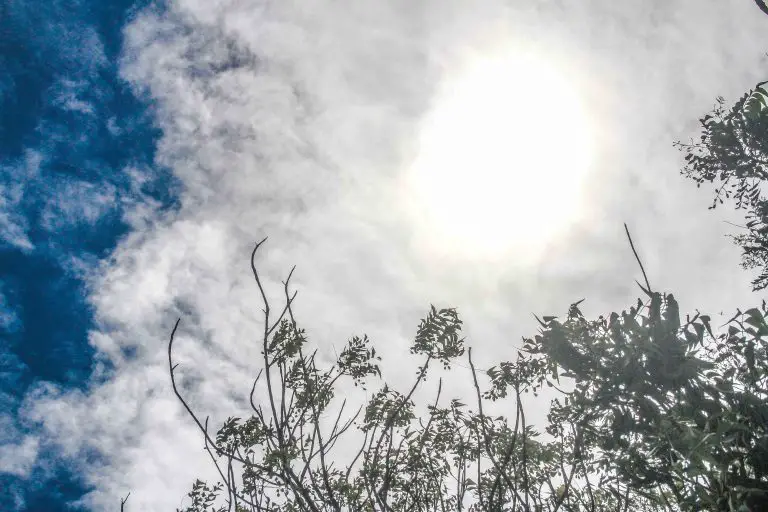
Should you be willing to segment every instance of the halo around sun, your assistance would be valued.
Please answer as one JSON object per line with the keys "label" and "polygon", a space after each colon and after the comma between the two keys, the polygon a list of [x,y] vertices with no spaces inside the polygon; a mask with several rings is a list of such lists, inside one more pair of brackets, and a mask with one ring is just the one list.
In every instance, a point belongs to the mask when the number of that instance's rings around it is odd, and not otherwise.
{"label": "halo around sun", "polygon": [[495,259],[508,257],[520,263],[536,261],[547,245],[577,219],[582,206],[582,184],[590,168],[593,150],[590,124],[579,94],[556,68],[532,55],[506,52],[472,58],[454,77],[448,77],[439,89],[431,110],[423,119],[415,158],[406,172],[406,202],[418,241],[433,251],[465,258]]}

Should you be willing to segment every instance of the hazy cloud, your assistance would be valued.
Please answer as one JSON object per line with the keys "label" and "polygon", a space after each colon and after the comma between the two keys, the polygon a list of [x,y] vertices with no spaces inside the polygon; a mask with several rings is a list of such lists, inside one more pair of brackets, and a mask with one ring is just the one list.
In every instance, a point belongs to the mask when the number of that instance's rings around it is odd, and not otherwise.
{"label": "hazy cloud", "polygon": [[[95,490],[85,501],[96,510],[113,509],[118,498],[131,490],[131,506],[139,511],[175,508],[195,476],[212,474],[199,436],[170,393],[165,350],[170,329],[179,314],[183,319],[177,356],[190,399],[203,415],[211,414],[216,424],[238,410],[260,363],[254,338],[261,323],[257,295],[246,260],[254,240],[270,235],[259,264],[277,301],[280,281],[296,263],[297,313],[325,359],[351,335],[367,332],[381,348],[388,380],[411,378],[412,368],[385,364],[400,359],[428,303],[458,307],[483,366],[511,354],[520,336],[536,330],[529,313],[562,313],[568,303],[586,296],[589,312],[623,307],[638,294],[632,283],[637,271],[624,238],[622,222],[629,221],[656,286],[675,290],[684,308],[728,308],[749,298],[749,277],[738,269],[738,252],[723,237],[728,227],[706,208],[710,197],[678,176],[680,160],[670,143],[695,133],[695,119],[706,111],[717,94],[733,96],[757,82],[768,37],[748,2],[648,2],[641,4],[536,2],[524,8],[491,1],[297,2],[178,0],[165,9],[149,8],[126,26],[122,73],[137,91],[157,103],[157,122],[163,131],[157,161],[171,168],[183,186],[179,211],[157,215],[151,206],[136,205],[135,227],[89,284],[98,325],[89,340],[116,368],[112,378],[84,392],[63,392],[47,385],[29,397],[24,417],[43,424],[46,435],[74,460],[93,449],[105,456],[79,469]],[[401,202],[400,178],[413,157],[419,125],[439,84],[467,49],[482,49],[506,37],[565,68],[594,116],[599,152],[589,186],[589,212],[565,239],[553,242],[544,261],[523,270],[511,261],[454,261],[447,254],[422,253]],[[91,208],[110,203],[97,194]]]}

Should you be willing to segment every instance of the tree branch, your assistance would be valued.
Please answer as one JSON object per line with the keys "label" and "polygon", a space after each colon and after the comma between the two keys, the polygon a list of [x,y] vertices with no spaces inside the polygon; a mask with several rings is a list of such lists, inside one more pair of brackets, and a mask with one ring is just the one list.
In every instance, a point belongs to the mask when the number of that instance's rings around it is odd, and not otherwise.
{"label": "tree branch", "polygon": [[637,261],[639,265],[644,278],[647,290],[647,293],[651,294],[652,290],[648,280],[647,275],[633,243],[628,227],[626,223],[624,223],[625,231],[629,241],[630,246]]}
{"label": "tree branch", "polygon": [[124,507],[130,495],[130,491],[126,496],[126,497],[121,499],[120,507],[120,511],[123,512],[124,512]]}

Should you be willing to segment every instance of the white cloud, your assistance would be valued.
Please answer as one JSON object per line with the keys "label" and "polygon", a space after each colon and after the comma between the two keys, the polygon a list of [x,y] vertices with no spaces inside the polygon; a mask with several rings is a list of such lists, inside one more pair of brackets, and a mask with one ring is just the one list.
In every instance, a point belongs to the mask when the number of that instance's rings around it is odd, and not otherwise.
{"label": "white cloud", "polygon": [[[721,236],[725,228],[706,207],[709,197],[677,176],[680,161],[670,143],[695,128],[691,120],[705,111],[717,94],[736,94],[758,80],[762,33],[752,9],[713,1],[626,5],[585,2],[565,7],[554,1],[520,11],[497,2],[268,2],[256,0],[178,0],[165,12],[145,10],[127,28],[123,73],[136,89],[156,101],[161,129],[158,163],[170,166],[183,185],[180,211],[157,217],[151,205],[135,215],[135,231],[125,238],[90,286],[99,327],[90,342],[115,365],[115,376],[85,393],[43,388],[29,398],[24,412],[73,458],[94,447],[106,455],[105,463],[79,469],[96,490],[85,500],[94,510],[111,509],[130,489],[132,510],[167,510],[177,506],[194,477],[213,473],[201,449],[201,438],[171,395],[166,358],[167,336],[176,317],[184,311],[177,356],[182,374],[204,379],[190,381],[189,397],[204,417],[208,413],[219,422],[235,411],[258,367],[259,302],[246,262],[252,243],[267,234],[271,237],[259,259],[265,280],[278,301],[279,282],[296,263],[297,313],[325,358],[350,335],[369,332],[387,361],[398,361],[429,302],[459,307],[482,368],[510,354],[520,336],[535,331],[530,312],[562,312],[569,302],[586,296],[589,311],[623,307],[637,294],[631,283],[638,272],[623,236],[622,221],[629,221],[654,284],[674,290],[685,307],[722,308],[747,299],[749,277],[739,272],[737,252]],[[451,262],[447,256],[415,252],[408,221],[398,209],[398,178],[414,151],[412,140],[442,73],[449,72],[452,60],[470,45],[483,45],[503,34],[528,43],[569,69],[601,128],[599,166],[594,175],[589,222],[550,248],[546,262],[523,271],[503,262]],[[412,367],[384,367],[391,382],[412,376]]]}
{"label": "white cloud", "polygon": [[[36,436],[24,434],[18,427],[13,417],[3,413],[0,417],[0,473],[11,474],[23,478],[28,477],[33,468],[39,449],[39,440]],[[0,400],[7,401],[5,396],[0,396]]]}
{"label": "white cloud", "polygon": [[20,443],[6,444],[0,445],[0,473],[9,473],[24,478],[28,476],[32,468],[37,457],[39,443],[39,439],[33,436],[25,436]]}
{"label": "white cloud", "polygon": [[53,86],[51,92],[53,96],[52,104],[60,108],[65,111],[71,111],[83,114],[94,114],[95,112],[92,105],[85,100],[81,99],[81,95],[87,91],[88,82],[82,81],[75,81],[68,79],[63,79]]}
{"label": "white cloud", "polygon": [[43,158],[41,154],[29,150],[20,161],[12,162],[0,167],[0,217],[0,240],[25,251],[31,251],[34,247],[27,233],[29,227],[24,212],[19,211],[23,199],[25,188],[25,183],[37,176]]}
{"label": "white cloud", "polygon": [[56,192],[49,199],[41,214],[41,223],[44,228],[52,233],[80,224],[92,226],[106,213],[116,206],[115,191],[113,186],[103,183],[98,185],[82,181],[71,180],[63,183]]}

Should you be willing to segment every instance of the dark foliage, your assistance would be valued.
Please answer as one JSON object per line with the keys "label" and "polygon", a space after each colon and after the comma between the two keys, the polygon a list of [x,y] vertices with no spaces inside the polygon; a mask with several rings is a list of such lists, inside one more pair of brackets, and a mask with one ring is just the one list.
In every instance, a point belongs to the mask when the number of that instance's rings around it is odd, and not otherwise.
{"label": "dark foliage", "polygon": [[[251,392],[251,416],[227,419],[214,437],[208,432],[208,419],[200,421],[176,388],[170,337],[169,364],[175,392],[204,434],[205,446],[220,474],[220,482],[212,486],[197,480],[185,512],[232,510],[359,511],[553,511],[662,510],[758,511],[768,508],[768,385],[766,305],[736,314],[717,335],[708,316],[697,313],[682,320],[676,298],[641,286],[646,298],[626,310],[588,321],[574,303],[563,320],[543,316],[540,333],[525,341],[514,362],[503,362],[485,371],[476,370],[470,349],[465,351],[474,389],[471,409],[463,401],[466,397],[442,400],[442,378],[433,402],[419,405],[413,399],[437,361],[447,373],[465,353],[460,320],[455,310],[431,308],[417,330],[411,353],[421,359],[414,384],[400,391],[384,383],[354,413],[345,415],[348,399],[340,397],[338,386],[345,381],[360,387],[381,379],[380,359],[367,337],[353,337],[330,368],[319,368],[305,332],[299,328],[291,310],[294,297],[285,281],[285,304],[275,319],[264,294],[263,366]],[[544,433],[527,424],[522,395],[539,394],[545,385],[554,393]],[[485,413],[489,402],[509,400],[511,413],[495,417]],[[259,385],[267,397],[259,403],[252,398]],[[251,261],[258,288],[263,292],[256,265]]]}
{"label": "dark foliage", "polygon": [[761,82],[729,108],[725,107],[725,100],[720,97],[714,110],[701,119],[702,134],[698,143],[676,143],[686,153],[683,174],[695,181],[699,187],[706,182],[716,184],[715,195],[711,209],[727,200],[737,208],[745,211],[746,221],[744,232],[732,238],[743,250],[743,267],[758,270],[759,274],[753,282],[754,290],[761,290],[768,287],[768,201],[765,195],[765,184],[768,177],[768,92],[763,86],[768,82]]}

